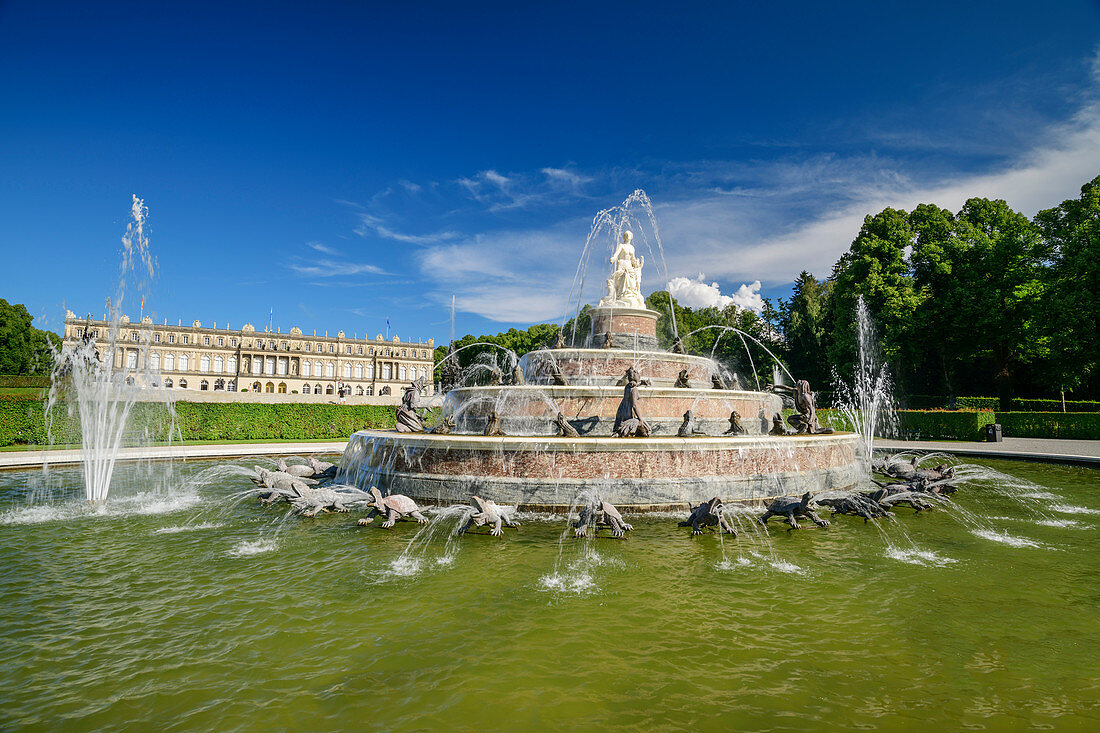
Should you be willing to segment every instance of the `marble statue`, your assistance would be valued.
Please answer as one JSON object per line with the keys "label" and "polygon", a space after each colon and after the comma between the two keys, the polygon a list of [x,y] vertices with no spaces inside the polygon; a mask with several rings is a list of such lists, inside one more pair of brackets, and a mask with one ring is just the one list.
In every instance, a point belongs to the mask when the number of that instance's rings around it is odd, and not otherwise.
{"label": "marble statue", "polygon": [[610,260],[613,270],[611,277],[606,282],[607,292],[597,306],[602,307],[645,308],[645,302],[641,292],[641,270],[644,264],[644,257],[637,257],[632,243],[633,233],[627,230],[622,233],[622,238]]}

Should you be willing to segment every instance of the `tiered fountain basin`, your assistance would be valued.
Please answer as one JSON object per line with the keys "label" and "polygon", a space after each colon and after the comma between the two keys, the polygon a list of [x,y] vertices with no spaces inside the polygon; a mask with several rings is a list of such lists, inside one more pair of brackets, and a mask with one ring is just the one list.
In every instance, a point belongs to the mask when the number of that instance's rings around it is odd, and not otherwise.
{"label": "tiered fountain basin", "polygon": [[365,430],[352,434],[342,463],[347,479],[361,486],[375,485],[384,491],[405,494],[420,502],[440,504],[467,503],[471,494],[531,510],[568,511],[581,491],[597,488],[602,498],[627,511],[678,510],[718,494],[726,501],[758,501],[779,495],[849,488],[858,483],[862,471],[857,456],[858,436],[848,433],[806,436],[674,437],[629,438],[597,437],[491,437],[476,435],[401,434],[394,431]]}
{"label": "tiered fountain basin", "polygon": [[[445,411],[454,416],[458,433],[483,433],[491,412],[497,412],[506,435],[552,435],[556,433],[555,418],[559,410],[582,436],[610,436],[623,391],[621,386],[585,385],[573,386],[526,385],[522,386],[486,386],[457,388],[448,394]],[[682,422],[684,411],[693,410],[697,432],[719,436],[728,429],[731,411],[738,411],[743,425],[750,435],[766,434],[771,427],[771,418],[783,407],[780,398],[773,394],[744,391],[676,388],[670,387],[639,387],[645,418],[655,436],[675,436]]]}
{"label": "tiered fountain basin", "polygon": [[564,348],[560,349],[545,349],[528,353],[520,359],[520,365],[528,382],[546,384],[553,383],[550,376],[555,364],[570,385],[615,385],[631,365],[655,387],[673,387],[681,370],[686,369],[691,387],[710,388],[712,376],[716,371],[716,363],[706,357],[658,351],[620,349]]}

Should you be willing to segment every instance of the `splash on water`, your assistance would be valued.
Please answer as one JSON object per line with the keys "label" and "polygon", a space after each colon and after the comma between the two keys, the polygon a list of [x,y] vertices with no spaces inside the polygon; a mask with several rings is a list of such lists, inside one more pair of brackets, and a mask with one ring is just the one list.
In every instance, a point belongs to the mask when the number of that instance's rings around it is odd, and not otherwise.
{"label": "splash on water", "polygon": [[1006,531],[998,531],[991,529],[977,529],[972,532],[978,537],[1010,546],[1015,547],[1029,547],[1038,548],[1043,546],[1040,543],[1026,538],[1018,537],[1011,535]]}
{"label": "splash on water", "polygon": [[278,544],[276,540],[272,539],[262,539],[251,541],[241,541],[226,554],[231,557],[248,557],[273,551],[278,548]]}
{"label": "splash on water", "polygon": [[172,534],[205,530],[219,528],[226,526],[224,523],[210,522],[196,524],[173,526],[166,527],[155,530],[152,534]]}
{"label": "splash on water", "polygon": [[906,549],[895,547],[889,547],[886,552],[886,557],[909,564],[932,567],[945,567],[958,561],[930,550],[922,550],[914,547]]}
{"label": "splash on water", "polygon": [[0,515],[0,525],[34,524],[48,522],[163,514],[189,509],[201,503],[202,499],[196,493],[184,493],[168,495],[158,492],[144,492],[99,504],[90,504],[86,501],[70,501],[52,504],[32,504],[8,510]]}
{"label": "splash on water", "polygon": [[542,576],[539,580],[541,590],[582,594],[590,593],[597,590],[596,584],[591,574],[587,572],[575,573],[552,573]]}

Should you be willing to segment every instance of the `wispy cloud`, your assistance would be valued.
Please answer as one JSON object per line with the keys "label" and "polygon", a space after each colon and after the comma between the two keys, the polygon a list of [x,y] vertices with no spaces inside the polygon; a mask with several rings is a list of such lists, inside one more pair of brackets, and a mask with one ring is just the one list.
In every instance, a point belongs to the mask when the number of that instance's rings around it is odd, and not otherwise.
{"label": "wispy cloud", "polygon": [[382,238],[411,244],[426,245],[455,239],[461,236],[458,232],[450,231],[443,231],[427,234],[411,234],[395,230],[381,218],[361,211],[358,215],[360,223],[354,230],[356,234],[366,237],[372,234]]}
{"label": "wispy cloud", "polygon": [[334,256],[341,256],[341,252],[320,242],[314,241],[310,241],[306,245],[315,251]]}
{"label": "wispy cloud", "polygon": [[306,263],[294,262],[287,265],[291,270],[301,275],[312,277],[330,277],[366,274],[382,275],[387,274],[383,269],[375,265],[367,263],[353,263],[324,259]]}

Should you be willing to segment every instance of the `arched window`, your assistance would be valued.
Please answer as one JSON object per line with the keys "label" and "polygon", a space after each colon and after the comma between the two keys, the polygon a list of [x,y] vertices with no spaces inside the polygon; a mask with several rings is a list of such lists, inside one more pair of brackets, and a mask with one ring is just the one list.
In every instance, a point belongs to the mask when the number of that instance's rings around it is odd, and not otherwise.
{"label": "arched window", "polygon": [[344,363],[342,371],[344,379],[350,379],[352,375],[352,365],[349,363]]}
{"label": "arched window", "polygon": [[263,363],[263,357],[254,357],[252,361],[252,375],[258,375],[262,373]]}
{"label": "arched window", "polygon": [[173,380],[170,378],[164,380],[164,387],[170,389],[174,387]]}
{"label": "arched window", "polygon": [[179,383],[179,388],[182,389],[186,389],[187,387],[187,383],[186,379],[181,379]]}
{"label": "arched window", "polygon": [[127,368],[136,368],[137,364],[137,352],[133,350],[127,350],[126,354],[127,362]]}
{"label": "arched window", "polygon": [[326,389],[326,394],[330,394],[328,395],[334,394],[334,388],[332,385],[328,385]]}
{"label": "arched window", "polygon": [[236,374],[237,370],[237,360],[235,356],[229,356],[227,363],[227,373]]}
{"label": "arched window", "polygon": [[207,380],[204,379],[200,381],[199,387],[200,391],[207,391],[209,388],[209,384]]}
{"label": "arched window", "polygon": [[261,392],[261,383],[257,382],[254,382],[251,387],[253,392]]}
{"label": "arched window", "polygon": [[213,387],[214,391],[225,391],[225,380],[220,378],[215,380]]}
{"label": "arched window", "polygon": [[314,389],[314,394],[318,395],[322,394],[323,390],[321,384],[317,384]]}
{"label": "arched window", "polygon": [[213,368],[215,373],[219,373],[219,374],[224,372],[224,362],[223,357],[219,355],[214,358]]}
{"label": "arched window", "polygon": [[388,386],[383,386],[378,394],[383,395],[390,395],[390,387]]}
{"label": "arched window", "polygon": [[322,362],[318,361],[314,363],[314,376],[318,378],[322,377],[323,373],[323,367]]}
{"label": "arched window", "polygon": [[373,385],[368,385],[365,390],[365,394],[369,396],[373,395]]}
{"label": "arched window", "polygon": [[278,384],[278,393],[282,394],[286,394],[287,392],[287,387],[286,383],[282,382]]}
{"label": "arched window", "polygon": [[302,376],[307,377],[311,376],[311,363],[307,360],[302,363]]}
{"label": "arched window", "polygon": [[135,382],[132,376],[127,376],[125,382],[127,386],[133,386]]}
{"label": "arched window", "polygon": [[302,394],[311,394],[311,388],[310,384],[306,383],[305,385],[304,383],[302,390]]}
{"label": "arched window", "polygon": [[427,378],[427,371],[426,367],[421,367],[419,372],[419,376],[423,379],[423,378]]}
{"label": "arched window", "polygon": [[227,384],[227,391],[232,392],[236,392],[237,386],[235,380],[230,380]]}
{"label": "arched window", "polygon": [[405,365],[401,365],[399,371],[400,376],[400,380],[405,381],[407,378],[407,369]]}
{"label": "arched window", "polygon": [[153,352],[150,356],[149,360],[150,368],[156,370],[160,368],[160,354],[157,352]]}
{"label": "arched window", "polygon": [[325,370],[325,376],[328,378],[333,378],[335,375],[335,363],[330,361],[326,363]]}
{"label": "arched window", "polygon": [[366,379],[374,379],[375,368],[373,363],[368,363],[366,367]]}
{"label": "arched window", "polygon": [[288,374],[288,363],[289,361],[287,357],[279,357],[277,363],[277,372],[279,376],[284,376]]}
{"label": "arched window", "polygon": [[265,386],[265,390],[264,388],[265,393],[274,393],[274,385],[272,382],[268,382]]}
{"label": "arched window", "polygon": [[364,395],[364,390],[362,386],[358,386],[357,389],[356,394],[360,396]]}
{"label": "arched window", "polygon": [[[179,358],[179,371],[188,371],[189,367],[189,358],[187,354],[181,354]],[[181,381],[180,387],[185,387],[184,381]]]}
{"label": "arched window", "polygon": [[272,356],[273,357],[265,357],[265,373],[268,375],[275,375],[275,370],[276,358]]}
{"label": "arched window", "polygon": [[171,353],[167,353],[164,357],[164,369],[170,371],[174,370],[175,364],[175,356]]}
{"label": "arched window", "polygon": [[363,379],[363,364],[355,364],[355,379]]}
{"label": "arched window", "polygon": [[210,371],[210,359],[208,355],[203,355],[200,360],[200,372],[206,373]]}
{"label": "arched window", "polygon": [[390,380],[392,377],[392,366],[388,363],[382,365],[382,380]]}

